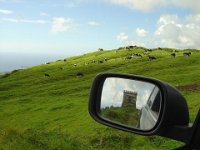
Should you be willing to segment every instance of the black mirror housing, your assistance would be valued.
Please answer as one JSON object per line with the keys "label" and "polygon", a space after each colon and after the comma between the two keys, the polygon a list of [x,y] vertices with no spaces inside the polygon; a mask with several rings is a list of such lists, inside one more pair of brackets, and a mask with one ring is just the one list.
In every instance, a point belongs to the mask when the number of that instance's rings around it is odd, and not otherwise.
{"label": "black mirror housing", "polygon": [[[102,124],[122,130],[131,132],[142,135],[158,135],[168,137],[185,142],[185,139],[182,139],[182,137],[176,137],[174,134],[174,128],[179,129],[180,126],[180,132],[184,133],[186,132],[182,132],[182,127],[184,131],[188,131],[189,119],[189,113],[187,104],[185,98],[181,95],[177,89],[166,83],[156,79],[139,76],[126,74],[106,73],[104,73],[102,74],[97,75],[93,82],[89,99],[89,112],[93,119]],[[105,119],[100,116],[100,105],[102,90],[104,82],[107,78],[112,78],[110,77],[126,79],[131,79],[150,83],[154,84],[160,89],[162,97],[161,107],[160,111],[160,115],[156,124],[151,130],[144,131],[142,130],[130,128],[131,127],[121,125]]]}

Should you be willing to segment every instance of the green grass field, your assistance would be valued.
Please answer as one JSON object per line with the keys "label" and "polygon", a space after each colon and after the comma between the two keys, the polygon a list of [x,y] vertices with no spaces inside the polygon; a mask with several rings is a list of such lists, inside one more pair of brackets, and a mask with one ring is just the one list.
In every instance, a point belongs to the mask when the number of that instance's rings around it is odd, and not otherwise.
{"label": "green grass field", "polygon": [[138,128],[139,122],[139,114],[138,110],[135,110],[137,109],[133,107],[135,106],[126,106],[124,107],[109,107],[101,109],[101,116],[111,121],[122,124],[137,128]]}
{"label": "green grass field", "polygon": [[[187,85],[200,84],[200,51],[194,50],[185,50],[193,52],[190,57],[183,56],[183,51],[177,50],[175,59],[171,55],[171,49],[154,50],[149,54],[157,59],[149,61],[147,56],[143,54],[145,48],[136,48],[129,50],[121,50],[116,52],[115,50],[103,51],[99,51],[78,56],[56,61],[49,64],[44,64],[30,68],[9,73],[0,76],[0,150],[33,150],[37,149],[42,150],[88,150],[115,150],[120,149],[124,150],[169,149],[183,144],[169,139],[158,137],[145,137],[124,132],[101,125],[92,120],[88,113],[88,98],[92,81],[95,76],[99,73],[108,72],[126,73],[152,77],[165,81],[175,86],[183,86]],[[200,105],[199,99],[200,93],[198,89],[182,90],[181,93],[186,97],[190,112],[190,118],[191,122],[194,120]],[[135,56],[131,59],[124,60],[124,58],[131,55],[133,53],[141,53],[143,58]],[[91,63],[92,60],[101,60],[105,58],[110,59],[103,63]],[[81,71],[85,75],[82,77],[77,77],[76,74]],[[51,77],[44,76],[45,73]],[[77,64],[76,68],[73,64]]]}

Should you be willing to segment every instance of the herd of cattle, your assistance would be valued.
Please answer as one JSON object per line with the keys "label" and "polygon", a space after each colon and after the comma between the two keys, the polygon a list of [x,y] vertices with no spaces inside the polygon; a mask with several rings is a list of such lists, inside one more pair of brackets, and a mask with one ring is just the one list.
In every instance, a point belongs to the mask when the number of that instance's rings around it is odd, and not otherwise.
{"label": "herd of cattle", "polygon": [[[146,57],[149,61],[158,59],[157,58],[157,57],[151,54],[153,53],[150,53],[154,50],[150,49],[144,49],[143,47],[144,51],[143,53],[132,53],[124,57],[122,57],[122,59],[127,60],[131,59],[135,57],[141,58]],[[86,66],[90,64],[101,64],[110,60],[109,58],[101,58],[103,59],[95,60],[95,59],[88,61],[90,62],[85,62],[84,65]],[[134,46],[129,46],[127,47],[121,47],[116,50],[115,53],[118,53],[119,50],[131,50],[140,47]],[[170,54],[170,56],[175,59],[178,53],[180,57],[180,51],[174,50],[172,50]],[[2,77],[5,78],[9,76],[14,73],[18,72],[19,71],[24,69],[17,69],[19,70],[15,70],[9,73],[4,74]],[[76,73],[77,78],[85,76],[83,75],[85,74],[81,71],[80,71]],[[183,56],[188,57],[192,55],[192,53],[190,52],[182,52]],[[51,75],[50,74],[45,72],[43,75],[45,76],[43,77],[51,77]],[[66,59],[62,60],[58,60],[58,61],[62,61],[67,64],[68,62],[68,60]],[[75,63],[71,65],[74,67],[76,67],[79,66]],[[63,67],[57,67],[61,70],[62,70],[65,68]],[[98,51],[105,51],[101,48],[99,48]],[[166,50],[164,49],[159,47],[158,50]],[[50,62],[45,63],[48,65],[52,63]]]}
{"label": "herd of cattle", "polygon": [[[144,52],[142,53],[131,53],[131,55],[126,56],[122,58],[122,59],[126,60],[131,59],[134,57],[139,57],[141,58],[145,56],[146,55],[149,61],[158,59],[156,57],[156,56],[151,55],[152,49],[144,49]],[[99,60],[96,60],[94,59],[88,62],[85,62],[85,66],[89,65],[90,64],[99,63],[101,64],[110,60],[109,58],[103,58]],[[118,48],[115,52],[118,52],[120,50],[130,50],[138,47],[136,46],[130,46],[126,47],[122,47]],[[178,52],[177,50],[173,50],[170,55],[172,56],[170,57],[176,58]],[[191,56],[192,53],[190,52],[183,52],[183,56],[187,56],[187,57]],[[77,72],[76,76],[78,77],[82,77],[84,76],[83,72],[79,71],[80,72]],[[44,75],[45,77],[49,77],[51,76],[47,73],[45,73]],[[71,65],[73,65],[73,67],[77,67],[77,64],[75,63]],[[98,51],[103,51],[103,49],[101,48],[99,48]],[[67,63],[67,59],[64,59],[63,61],[66,63]],[[163,49],[159,47],[158,50],[162,50]],[[63,67],[60,67],[60,70],[63,70]],[[47,62],[49,63],[45,63],[47,64],[51,64],[51,62]],[[62,60],[58,60],[58,61],[62,61]]]}

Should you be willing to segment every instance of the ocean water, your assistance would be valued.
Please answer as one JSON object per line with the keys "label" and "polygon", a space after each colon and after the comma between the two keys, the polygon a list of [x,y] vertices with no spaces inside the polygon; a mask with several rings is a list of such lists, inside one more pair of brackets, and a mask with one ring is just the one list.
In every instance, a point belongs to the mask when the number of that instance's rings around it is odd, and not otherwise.
{"label": "ocean water", "polygon": [[0,73],[4,73],[9,72],[16,69],[22,69],[37,65],[45,63],[52,61],[55,61],[61,59],[67,58],[68,57],[60,54],[37,54],[13,53],[5,53],[0,52]]}

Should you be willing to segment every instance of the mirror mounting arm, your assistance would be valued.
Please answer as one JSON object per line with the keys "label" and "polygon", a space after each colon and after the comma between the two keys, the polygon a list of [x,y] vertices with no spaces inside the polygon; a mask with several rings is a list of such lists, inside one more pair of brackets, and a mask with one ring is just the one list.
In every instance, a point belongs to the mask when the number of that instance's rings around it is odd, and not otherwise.
{"label": "mirror mounting arm", "polygon": [[188,146],[190,147],[188,148],[195,149],[200,149],[200,138],[199,140],[200,134],[200,124],[199,126],[200,122],[200,108],[197,115],[197,116],[193,125],[191,131],[192,132],[190,142]]}
{"label": "mirror mounting arm", "polygon": [[190,125],[186,126],[176,126],[168,127],[165,129],[164,130],[164,134],[163,132],[159,133],[158,134],[158,135],[172,139],[186,143],[187,146],[190,142],[193,131],[193,127]]}
{"label": "mirror mounting arm", "polygon": [[165,132],[163,134],[161,131],[161,136],[167,137],[169,138],[183,142],[187,145],[184,146],[184,148],[191,149],[199,149],[200,147],[199,137],[200,135],[200,125],[199,127],[200,121],[200,109],[195,120],[194,124],[191,124],[187,126],[177,126],[169,127],[163,131]]}

